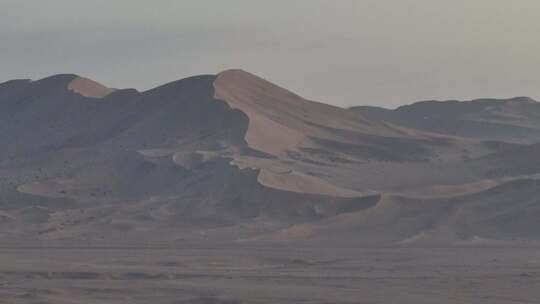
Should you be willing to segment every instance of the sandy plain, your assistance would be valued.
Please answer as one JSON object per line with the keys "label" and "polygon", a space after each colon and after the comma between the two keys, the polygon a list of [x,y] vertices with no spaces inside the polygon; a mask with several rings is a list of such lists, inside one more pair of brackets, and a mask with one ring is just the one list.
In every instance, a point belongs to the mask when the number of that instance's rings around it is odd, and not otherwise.
{"label": "sandy plain", "polygon": [[540,247],[357,247],[353,246],[279,243],[259,243],[229,244],[187,243],[173,247],[17,247],[3,247],[0,251],[0,303],[13,304],[137,303],[174,304],[188,303],[215,304],[258,303],[396,303],[402,304],[441,303],[475,303],[496,304],[519,303],[540,303]]}

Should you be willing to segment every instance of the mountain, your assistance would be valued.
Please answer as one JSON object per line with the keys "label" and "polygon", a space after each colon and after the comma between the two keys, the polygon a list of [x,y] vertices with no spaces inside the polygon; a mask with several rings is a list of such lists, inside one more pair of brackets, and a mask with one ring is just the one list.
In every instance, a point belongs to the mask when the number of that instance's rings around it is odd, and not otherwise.
{"label": "mountain", "polygon": [[[179,80],[142,92],[132,89],[112,89],[86,78],[69,74],[56,75],[38,81],[15,80],[0,84],[0,237],[5,242],[109,242],[154,243],[201,239],[215,240],[336,240],[383,243],[438,242],[464,242],[477,239],[536,239],[540,237],[540,226],[535,219],[538,209],[537,177],[540,172],[540,158],[533,140],[539,135],[535,128],[535,102],[520,99],[509,101],[487,114],[482,110],[449,110],[432,106],[430,112],[438,117],[468,118],[472,125],[483,119],[502,126],[484,132],[479,127],[466,134],[413,125],[389,119],[395,111],[377,109],[353,111],[308,100],[245,71],[229,70],[215,75],[202,75]],[[534,133],[508,139],[512,127]],[[489,102],[479,101],[469,103],[473,109]]]}
{"label": "mountain", "polygon": [[394,110],[368,106],[360,106],[351,108],[352,110],[376,121],[382,121],[411,128],[448,135],[487,140],[495,140],[519,143],[532,143],[540,141],[540,103],[526,97],[518,97],[509,99],[481,99],[461,102],[457,101],[425,101],[399,107]]}

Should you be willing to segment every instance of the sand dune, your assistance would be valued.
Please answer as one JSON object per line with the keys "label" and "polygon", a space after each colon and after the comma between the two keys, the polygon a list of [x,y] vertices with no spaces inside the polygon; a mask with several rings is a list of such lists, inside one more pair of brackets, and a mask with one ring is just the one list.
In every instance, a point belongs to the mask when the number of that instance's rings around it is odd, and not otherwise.
{"label": "sand dune", "polygon": [[[460,244],[477,240],[539,239],[537,179],[532,178],[540,173],[535,116],[537,103],[523,99],[442,104],[422,103],[396,110],[360,109],[360,113],[309,100],[245,71],[229,70],[215,75],[202,75],[171,82],[144,92],[110,89],[84,77],[68,74],[55,75],[38,81],[20,80],[0,84],[0,239],[123,242],[136,242],[142,239],[158,242],[173,242],[177,240],[327,240],[398,244],[435,243]],[[419,119],[428,113],[433,117],[446,117],[445,125]],[[497,128],[477,127],[486,123]],[[525,129],[533,134],[518,133]],[[456,127],[463,120],[463,128]]]}

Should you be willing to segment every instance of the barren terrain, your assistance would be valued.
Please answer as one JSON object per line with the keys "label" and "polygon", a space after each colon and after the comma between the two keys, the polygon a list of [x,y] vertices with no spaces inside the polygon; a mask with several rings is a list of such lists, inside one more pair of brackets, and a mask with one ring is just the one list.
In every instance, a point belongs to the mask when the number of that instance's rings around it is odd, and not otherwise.
{"label": "barren terrain", "polygon": [[105,248],[1,248],[0,253],[0,303],[12,304],[25,303],[57,304],[86,303],[154,303],[158,304],[195,303],[207,304],[260,303],[378,303],[423,304],[440,303],[459,304],[477,303],[481,304],[538,303],[540,299],[540,267],[539,248],[514,247],[468,247],[456,248],[440,247],[394,248],[382,247],[326,246],[299,244],[197,244],[186,244],[173,248]]}

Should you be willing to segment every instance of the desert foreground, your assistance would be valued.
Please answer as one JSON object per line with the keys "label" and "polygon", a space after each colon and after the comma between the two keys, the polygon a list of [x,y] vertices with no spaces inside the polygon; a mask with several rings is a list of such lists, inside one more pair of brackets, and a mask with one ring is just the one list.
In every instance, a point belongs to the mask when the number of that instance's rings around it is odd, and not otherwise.
{"label": "desert foreground", "polygon": [[375,248],[334,246],[271,244],[190,244],[171,247],[96,247],[90,248],[76,247],[5,247],[0,250],[0,303],[12,304],[25,303],[55,304],[96,303],[165,303],[169,304],[192,303],[220,304],[247,303],[450,303],[481,303],[492,304],[523,303],[540,303],[540,256],[538,247],[432,247],[428,248],[380,247]]}

